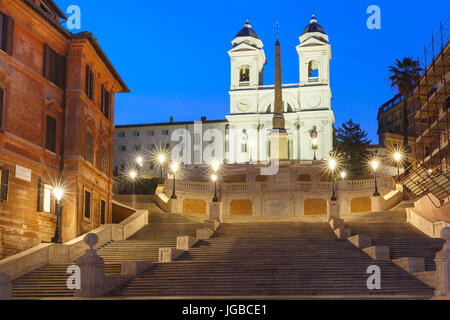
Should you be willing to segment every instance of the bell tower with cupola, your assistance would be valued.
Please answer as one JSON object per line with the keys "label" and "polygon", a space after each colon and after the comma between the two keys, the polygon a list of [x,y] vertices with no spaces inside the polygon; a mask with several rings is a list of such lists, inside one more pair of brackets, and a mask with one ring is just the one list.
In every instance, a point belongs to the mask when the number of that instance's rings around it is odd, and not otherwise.
{"label": "bell tower with cupola", "polygon": [[310,20],[310,24],[305,27],[303,32],[299,39],[301,43],[296,47],[299,58],[299,82],[301,90],[300,101],[302,109],[331,109],[331,105],[330,74],[329,63],[331,59],[331,48],[329,44],[329,39],[323,28],[318,23],[314,14]]}
{"label": "bell tower with cupola", "polygon": [[266,62],[265,54],[263,49],[263,44],[247,19],[243,29],[240,30],[232,42],[233,48],[228,53],[231,59],[231,90],[244,87],[253,87],[262,85],[263,77],[263,68]]}

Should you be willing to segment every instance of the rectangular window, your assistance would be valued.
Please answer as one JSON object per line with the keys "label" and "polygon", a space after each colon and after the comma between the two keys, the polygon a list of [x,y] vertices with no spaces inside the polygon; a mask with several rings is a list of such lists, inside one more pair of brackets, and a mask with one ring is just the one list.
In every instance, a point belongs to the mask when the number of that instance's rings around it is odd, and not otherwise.
{"label": "rectangular window", "polygon": [[141,151],[141,145],[135,145],[134,147],[134,151],[138,151],[136,152]]}
{"label": "rectangular window", "polygon": [[65,58],[57,53],[47,45],[45,45],[44,50],[44,77],[61,88],[65,87],[64,86],[65,74]]}
{"label": "rectangular window", "polygon": [[122,145],[124,146],[120,146],[119,149],[121,152],[126,152],[126,146]]}
{"label": "rectangular window", "polygon": [[4,102],[4,89],[2,88],[0,88],[0,130],[3,126],[2,125],[3,116]]}
{"label": "rectangular window", "polygon": [[110,111],[111,99],[111,95],[104,87],[104,85],[102,85],[102,96],[101,94],[102,100],[101,104],[102,106],[102,110],[101,110],[104,116],[108,119],[110,118]]}
{"label": "rectangular window", "polygon": [[92,71],[90,66],[86,65],[85,80],[85,92],[91,101],[92,100],[94,99],[94,75]]}
{"label": "rectangular window", "polygon": [[107,174],[108,166],[108,150],[106,146],[102,146],[101,163],[101,171],[106,174]]}
{"label": "rectangular window", "polygon": [[102,225],[106,223],[106,202],[103,200],[101,200],[100,203],[100,213],[101,223]]}
{"label": "rectangular window", "polygon": [[14,20],[10,17],[2,13],[0,13],[0,49],[7,53],[7,54],[12,55],[13,48],[14,26]]}
{"label": "rectangular window", "polygon": [[0,202],[6,202],[8,201],[9,183],[9,168],[8,170],[5,166],[1,166],[3,167],[0,167]]}
{"label": "rectangular window", "polygon": [[163,130],[162,133],[162,135],[168,136],[169,134],[169,130]]}
{"label": "rectangular window", "polygon": [[51,186],[48,185],[43,183],[42,180],[39,180],[38,191],[38,211],[43,212],[50,213],[51,211],[51,196],[52,190]]}
{"label": "rectangular window", "polygon": [[91,217],[91,193],[87,191],[85,191],[84,196],[84,217],[88,219],[92,218]]}
{"label": "rectangular window", "polygon": [[56,119],[49,115],[47,115],[46,118],[46,127],[45,144],[45,148],[50,151],[55,153],[56,151]]}
{"label": "rectangular window", "polygon": [[148,131],[148,135],[153,137],[154,135],[154,131]]}
{"label": "rectangular window", "polygon": [[85,149],[85,159],[92,164],[93,164],[93,138],[92,133],[88,131],[86,134]]}
{"label": "rectangular window", "polygon": [[118,132],[118,137],[125,137],[125,132]]}
{"label": "rectangular window", "polygon": [[133,136],[138,137],[140,136],[140,132],[136,131],[134,131],[133,134]]}

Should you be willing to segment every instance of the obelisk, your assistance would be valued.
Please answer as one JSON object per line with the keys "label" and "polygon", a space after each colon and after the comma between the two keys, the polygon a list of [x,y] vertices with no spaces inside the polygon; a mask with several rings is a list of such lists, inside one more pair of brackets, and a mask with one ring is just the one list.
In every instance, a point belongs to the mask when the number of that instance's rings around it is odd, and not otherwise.
{"label": "obelisk", "polygon": [[270,135],[270,151],[271,159],[279,160],[280,159],[288,159],[287,148],[287,132],[285,128],[285,119],[283,113],[282,86],[281,63],[281,47],[279,41],[278,22],[277,24],[277,34],[276,36],[277,40],[275,46],[275,97],[273,123],[273,128]]}

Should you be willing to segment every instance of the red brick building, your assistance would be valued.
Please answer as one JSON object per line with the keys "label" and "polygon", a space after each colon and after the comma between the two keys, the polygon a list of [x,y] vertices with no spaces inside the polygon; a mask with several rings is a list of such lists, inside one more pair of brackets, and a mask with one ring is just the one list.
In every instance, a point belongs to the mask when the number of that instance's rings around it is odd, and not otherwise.
{"label": "red brick building", "polygon": [[56,204],[51,190],[60,183],[65,191],[62,201],[62,235],[64,243],[111,220],[112,196],[112,176],[114,124],[114,93],[129,92],[127,87],[92,35],[87,32],[73,34],[62,27],[59,20],[67,18],[52,0],[2,0],[0,4],[0,166],[1,173],[0,204],[0,258],[12,255],[43,242],[50,242],[55,235],[56,216],[55,212]]}

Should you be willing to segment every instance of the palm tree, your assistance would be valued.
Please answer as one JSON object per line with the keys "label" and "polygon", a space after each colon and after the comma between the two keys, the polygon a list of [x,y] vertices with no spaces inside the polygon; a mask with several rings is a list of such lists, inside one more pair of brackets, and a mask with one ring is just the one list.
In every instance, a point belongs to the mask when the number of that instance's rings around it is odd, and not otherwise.
{"label": "palm tree", "polygon": [[[403,96],[403,139],[404,137],[403,146],[404,149],[408,148],[409,135],[408,134],[409,121],[408,116],[408,99],[413,93],[415,88],[419,82],[420,74],[422,70],[419,65],[419,62],[408,57],[406,57],[401,61],[396,59],[394,66],[390,66],[389,69],[391,75],[389,79],[391,83],[392,88],[396,87],[401,95]],[[408,164],[405,161],[405,170]]]}

